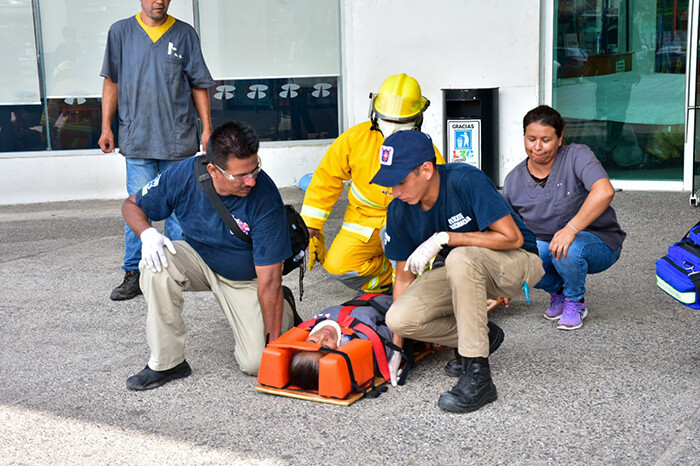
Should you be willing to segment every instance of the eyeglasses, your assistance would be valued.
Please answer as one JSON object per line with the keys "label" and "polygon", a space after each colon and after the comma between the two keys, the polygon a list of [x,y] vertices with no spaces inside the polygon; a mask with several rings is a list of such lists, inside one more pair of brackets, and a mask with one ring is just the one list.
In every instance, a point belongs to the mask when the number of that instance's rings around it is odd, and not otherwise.
{"label": "eyeglasses", "polygon": [[256,168],[253,172],[247,174],[239,175],[232,175],[228,173],[216,164],[212,162],[212,163],[228,180],[233,181],[237,181],[244,182],[248,181],[257,177],[261,170],[261,165],[262,163],[260,158],[258,158],[258,164]]}

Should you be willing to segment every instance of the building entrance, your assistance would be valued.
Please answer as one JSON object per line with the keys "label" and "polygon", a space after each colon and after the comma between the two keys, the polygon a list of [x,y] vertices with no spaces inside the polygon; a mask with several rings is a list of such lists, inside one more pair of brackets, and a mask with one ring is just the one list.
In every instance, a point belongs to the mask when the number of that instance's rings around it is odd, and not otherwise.
{"label": "building entrance", "polygon": [[644,189],[652,182],[672,182],[663,184],[689,189],[685,167],[694,163],[686,148],[686,125],[687,55],[689,39],[690,0],[556,0],[554,13],[552,102],[555,108],[564,116],[567,123],[565,133],[566,143],[581,143],[589,146],[606,168],[611,179]]}

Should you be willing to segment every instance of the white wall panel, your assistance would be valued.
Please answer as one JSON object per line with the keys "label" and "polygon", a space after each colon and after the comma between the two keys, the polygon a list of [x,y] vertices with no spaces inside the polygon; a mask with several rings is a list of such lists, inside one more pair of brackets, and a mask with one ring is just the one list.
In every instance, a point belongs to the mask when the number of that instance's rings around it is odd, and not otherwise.
{"label": "white wall panel", "polygon": [[[125,184],[126,177],[124,158],[119,154],[85,154],[84,150],[81,154],[68,153],[64,156],[44,156],[0,159],[0,205],[90,199],[108,199],[123,198],[127,196]],[[302,176],[313,171],[330,144],[323,143],[310,145],[263,147],[259,151],[264,169],[279,187],[294,186]]]}
{"label": "white wall panel", "polygon": [[501,183],[505,174],[523,157],[521,120],[525,112],[538,104],[538,87],[540,2],[536,0],[502,0],[496,3],[473,0],[445,0],[430,2],[419,0],[356,0],[345,2],[343,15],[352,19],[352,30],[345,29],[344,62],[351,65],[344,69],[348,98],[345,104],[348,114],[348,127],[367,119],[368,92],[378,90],[383,80],[389,75],[404,72],[418,79],[424,94],[432,103],[426,114],[423,130],[431,135],[437,146],[442,150],[442,88],[482,88],[499,87],[500,114],[499,133]]}

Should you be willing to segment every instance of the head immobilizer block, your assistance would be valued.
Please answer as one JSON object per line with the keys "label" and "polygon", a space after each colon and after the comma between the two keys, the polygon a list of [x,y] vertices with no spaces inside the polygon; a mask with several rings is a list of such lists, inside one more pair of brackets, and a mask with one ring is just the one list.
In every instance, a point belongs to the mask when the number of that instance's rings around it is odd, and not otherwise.
{"label": "head immobilizer block", "polygon": [[[258,378],[258,383],[277,388],[296,388],[288,385],[290,380],[289,369],[290,362],[294,354],[298,351],[317,351],[321,349],[320,345],[305,341],[310,331],[295,327],[290,330],[268,345],[263,352]],[[328,353],[319,359],[319,389],[317,393],[321,396],[342,399],[348,396],[353,390],[350,374],[345,358],[341,354]],[[372,347],[372,342],[354,337],[351,341],[339,347],[338,351],[346,353],[351,362],[353,374],[358,385],[363,387],[374,378],[374,369]]]}

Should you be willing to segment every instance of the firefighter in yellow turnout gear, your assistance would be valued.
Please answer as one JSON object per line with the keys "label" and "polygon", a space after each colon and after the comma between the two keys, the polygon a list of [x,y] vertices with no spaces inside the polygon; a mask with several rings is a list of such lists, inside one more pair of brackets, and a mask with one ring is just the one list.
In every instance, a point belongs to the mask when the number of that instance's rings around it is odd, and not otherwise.
{"label": "firefighter in yellow turnout gear", "polygon": [[[430,103],[422,94],[420,86],[415,79],[405,74],[391,76],[385,80],[377,94],[370,94],[370,120],[352,127],[339,136],[331,146],[315,171],[306,192],[301,214],[309,229],[311,239],[309,247],[309,271],[318,261],[332,275],[350,288],[373,292],[387,291],[391,286],[393,271],[390,261],[385,258],[380,233],[386,222],[386,210],[392,199],[391,190],[369,182],[379,169],[379,152],[385,138],[394,132],[402,130],[420,130],[423,113]],[[351,180],[348,196],[349,205],[345,211],[343,225],[327,253],[323,231],[323,226],[344,188],[343,181]],[[445,163],[443,158],[436,147],[435,152],[438,163]]]}

